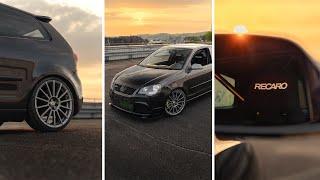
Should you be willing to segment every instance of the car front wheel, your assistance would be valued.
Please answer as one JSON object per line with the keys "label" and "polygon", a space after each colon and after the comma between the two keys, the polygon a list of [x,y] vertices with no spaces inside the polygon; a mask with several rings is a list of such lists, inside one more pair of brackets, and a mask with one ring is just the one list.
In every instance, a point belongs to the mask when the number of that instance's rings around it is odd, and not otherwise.
{"label": "car front wheel", "polygon": [[40,131],[47,132],[54,131],[58,131],[64,128],[70,121],[72,117],[74,109],[74,101],[71,90],[66,83],[62,80],[58,78],[47,78],[38,83],[35,88],[30,99],[28,107],[28,115],[26,120],[29,125],[34,129]]}
{"label": "car front wheel", "polygon": [[168,97],[165,104],[165,111],[167,115],[171,116],[175,116],[181,113],[184,109],[186,105],[186,95],[183,90],[179,89],[176,89],[172,91]]}

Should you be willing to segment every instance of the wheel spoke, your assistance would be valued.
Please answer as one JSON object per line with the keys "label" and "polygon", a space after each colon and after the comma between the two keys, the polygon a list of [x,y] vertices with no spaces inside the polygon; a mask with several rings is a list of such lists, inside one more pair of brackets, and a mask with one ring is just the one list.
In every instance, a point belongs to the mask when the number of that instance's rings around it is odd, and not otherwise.
{"label": "wheel spoke", "polygon": [[59,99],[60,99],[65,95],[67,94],[67,91],[65,91],[60,97],[59,95]]}
{"label": "wheel spoke", "polygon": [[55,111],[53,111],[53,125],[56,125],[56,118]]}
{"label": "wheel spoke", "polygon": [[176,91],[173,95],[174,100],[176,100],[177,95]]}
{"label": "wheel spoke", "polygon": [[59,112],[57,111],[58,118],[61,124],[62,123],[63,123],[62,119]]}
{"label": "wheel spoke", "polygon": [[178,101],[177,104],[184,103],[184,101]]}
{"label": "wheel spoke", "polygon": [[42,117],[46,114],[47,114],[50,109],[51,108],[47,108],[47,110],[42,113],[41,116]]}
{"label": "wheel spoke", "polygon": [[44,90],[43,91],[41,87],[40,90],[49,100],[50,98],[49,96]]}
{"label": "wheel spoke", "polygon": [[53,87],[52,85],[53,89],[53,94],[52,94],[54,98],[56,96],[55,91],[55,81],[53,81]]}
{"label": "wheel spoke", "polygon": [[65,100],[59,102],[62,103],[73,101],[72,100],[72,99],[69,99]]}
{"label": "wheel spoke", "polygon": [[71,108],[61,105],[60,107],[64,108],[65,109],[71,110]]}
{"label": "wheel spoke", "polygon": [[62,85],[61,82],[58,90],[56,94],[56,97],[58,97],[60,93],[61,87],[62,89]]}
{"label": "wheel spoke", "polygon": [[57,110],[59,111],[67,118],[69,117],[60,109]]}
{"label": "wheel spoke", "polygon": [[47,117],[46,121],[47,123],[50,117],[51,117],[52,111],[51,109],[50,112],[48,116]]}
{"label": "wheel spoke", "polygon": [[50,106],[48,105],[47,103],[46,105],[38,106],[35,107],[39,109],[41,108],[48,107]]}
{"label": "wheel spoke", "polygon": [[46,84],[47,89],[50,96],[51,98],[52,96],[52,94],[50,88],[48,84],[48,82],[44,83]]}
{"label": "wheel spoke", "polygon": [[50,101],[39,97],[36,97],[36,99],[46,102],[48,102]]}
{"label": "wheel spoke", "polygon": [[169,111],[172,112],[172,111],[174,107],[172,106]]}

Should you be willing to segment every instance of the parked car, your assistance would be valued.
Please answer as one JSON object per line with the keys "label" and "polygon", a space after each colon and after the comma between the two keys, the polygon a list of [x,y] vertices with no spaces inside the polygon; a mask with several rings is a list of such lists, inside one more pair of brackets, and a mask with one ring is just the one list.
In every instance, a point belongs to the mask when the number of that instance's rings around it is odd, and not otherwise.
{"label": "parked car", "polygon": [[216,64],[215,79],[215,98],[216,124],[231,125],[278,125],[302,123],[319,121],[320,113],[320,95],[320,74],[319,67],[315,61],[297,44],[289,40],[281,38],[275,37],[252,35],[245,35],[219,34],[215,36],[215,60]]}
{"label": "parked car", "polygon": [[181,44],[179,45],[172,45],[163,47],[153,53],[138,64],[127,69],[115,75],[112,81],[110,90],[111,104],[115,107],[123,111],[140,116],[147,117],[165,112],[168,116],[175,116],[181,113],[184,109],[187,102],[211,91],[212,85],[212,69],[211,46],[198,44]]}
{"label": "parked car", "polygon": [[11,121],[25,121],[33,128],[40,131],[57,131],[62,129],[69,123],[71,118],[80,110],[82,103],[82,96],[81,83],[77,74],[77,58],[72,49],[63,37],[50,25],[51,17],[39,16],[5,5],[0,3],[0,115],[0,123]]}

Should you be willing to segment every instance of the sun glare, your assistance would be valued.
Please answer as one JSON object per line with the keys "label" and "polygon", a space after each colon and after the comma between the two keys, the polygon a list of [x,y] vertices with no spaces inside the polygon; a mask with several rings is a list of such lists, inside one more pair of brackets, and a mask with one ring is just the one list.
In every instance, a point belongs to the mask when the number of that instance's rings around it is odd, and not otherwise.
{"label": "sun glare", "polygon": [[142,12],[136,12],[132,14],[132,17],[134,24],[139,25],[144,25],[145,23],[144,19],[145,19],[146,14]]}
{"label": "sun glare", "polygon": [[247,26],[241,25],[237,25],[234,27],[234,31],[233,29],[234,33],[235,33],[239,35],[242,35],[248,33],[248,31],[246,27]]}

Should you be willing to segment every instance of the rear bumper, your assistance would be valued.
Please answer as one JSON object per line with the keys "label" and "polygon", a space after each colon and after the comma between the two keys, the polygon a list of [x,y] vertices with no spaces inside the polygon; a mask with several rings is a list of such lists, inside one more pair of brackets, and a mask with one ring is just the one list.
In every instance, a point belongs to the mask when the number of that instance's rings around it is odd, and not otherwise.
{"label": "rear bumper", "polygon": [[72,81],[75,92],[75,106],[74,115],[76,115],[81,110],[83,103],[82,86],[81,81],[77,73],[74,73]]}
{"label": "rear bumper", "polygon": [[78,114],[82,107],[83,103],[83,98],[81,97],[82,98],[78,98],[75,103],[76,106],[74,111],[74,115]]}

